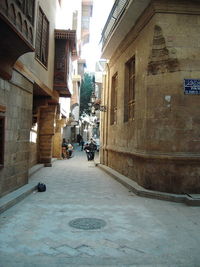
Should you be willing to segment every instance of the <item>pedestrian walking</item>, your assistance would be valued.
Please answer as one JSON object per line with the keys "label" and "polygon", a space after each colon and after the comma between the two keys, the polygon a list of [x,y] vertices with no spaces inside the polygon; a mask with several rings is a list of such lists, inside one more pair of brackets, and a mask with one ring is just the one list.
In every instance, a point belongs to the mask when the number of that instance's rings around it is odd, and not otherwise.
{"label": "pedestrian walking", "polygon": [[95,141],[91,138],[90,141],[90,143],[86,143],[85,147],[84,148],[84,149],[86,152],[87,157],[88,161],[93,160],[95,155],[95,151],[97,148]]}
{"label": "pedestrian walking", "polygon": [[80,147],[81,143],[82,137],[79,133],[77,136],[77,141]]}
{"label": "pedestrian walking", "polygon": [[88,161],[92,160],[91,159],[91,154],[90,147],[88,143],[86,143],[84,147],[84,149],[86,153]]}
{"label": "pedestrian walking", "polygon": [[89,145],[90,149],[90,156],[91,154],[90,159],[91,160],[93,160],[95,155],[95,152],[97,148],[96,142],[91,138],[90,141]]}
{"label": "pedestrian walking", "polygon": [[84,147],[84,143],[85,143],[83,139],[81,141],[81,151],[83,151]]}

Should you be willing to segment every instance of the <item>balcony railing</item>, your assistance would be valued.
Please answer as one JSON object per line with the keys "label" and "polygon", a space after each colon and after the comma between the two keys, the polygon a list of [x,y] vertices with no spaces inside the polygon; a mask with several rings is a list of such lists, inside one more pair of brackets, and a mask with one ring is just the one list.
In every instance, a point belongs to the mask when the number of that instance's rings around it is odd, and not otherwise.
{"label": "balcony railing", "polygon": [[12,68],[17,59],[22,55],[28,52],[34,51],[33,43],[34,41],[34,22],[35,4],[35,0],[0,0],[0,34],[1,38],[0,47],[0,76],[5,79],[10,79],[12,74]]}
{"label": "balcony railing", "polygon": [[12,27],[17,33],[21,35],[27,40],[32,47],[33,45],[33,33],[34,17],[35,1],[33,0],[27,0],[23,1],[17,0],[1,0],[0,7],[0,17]]}
{"label": "balcony railing", "polygon": [[120,19],[124,12],[125,12],[126,8],[131,0],[116,0],[110,13],[106,23],[102,32],[102,40],[101,38],[102,43],[102,47],[104,47],[105,44],[112,33],[117,25]]}

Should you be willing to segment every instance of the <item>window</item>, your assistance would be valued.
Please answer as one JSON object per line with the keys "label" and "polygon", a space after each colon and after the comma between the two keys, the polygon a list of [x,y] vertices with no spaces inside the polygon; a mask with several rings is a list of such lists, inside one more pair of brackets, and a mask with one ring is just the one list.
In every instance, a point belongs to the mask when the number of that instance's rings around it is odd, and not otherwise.
{"label": "window", "polygon": [[110,124],[112,125],[117,123],[117,97],[118,81],[118,75],[117,73],[112,77],[111,94],[111,107],[110,120]]}
{"label": "window", "polygon": [[49,32],[49,23],[44,13],[40,7],[39,6],[38,20],[37,24],[36,43],[35,48],[36,58],[43,64],[47,67],[48,61],[48,50]]}
{"label": "window", "polygon": [[1,117],[0,115],[0,165],[1,167],[4,163],[4,140],[5,124],[5,117]]}
{"label": "window", "polygon": [[125,122],[134,119],[135,107],[135,57],[132,57],[125,65],[125,82],[124,101],[124,120]]}

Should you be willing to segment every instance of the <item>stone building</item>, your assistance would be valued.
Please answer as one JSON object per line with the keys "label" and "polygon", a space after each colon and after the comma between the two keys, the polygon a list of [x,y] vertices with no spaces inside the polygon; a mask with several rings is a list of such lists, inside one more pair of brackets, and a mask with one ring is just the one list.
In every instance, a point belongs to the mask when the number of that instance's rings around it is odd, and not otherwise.
{"label": "stone building", "polygon": [[143,187],[154,190],[176,193],[200,193],[200,118],[199,99],[200,89],[200,30],[200,1],[170,0],[129,0],[125,1],[116,0],[102,33],[103,46],[102,51],[102,57],[108,59],[106,79],[104,85],[103,100],[108,109],[102,119],[102,137],[101,162],[134,180]]}
{"label": "stone building", "polygon": [[76,30],[56,30],[56,12],[62,8],[62,0],[2,0],[0,3],[0,32],[1,36],[0,47],[0,197],[20,187],[28,182],[28,173],[30,168],[38,163],[42,163],[46,166],[51,166],[52,157],[60,157],[61,153],[61,149],[62,129],[66,123],[67,119],[65,107],[66,99],[71,96],[69,85],[70,71],[70,64],[76,56]]}

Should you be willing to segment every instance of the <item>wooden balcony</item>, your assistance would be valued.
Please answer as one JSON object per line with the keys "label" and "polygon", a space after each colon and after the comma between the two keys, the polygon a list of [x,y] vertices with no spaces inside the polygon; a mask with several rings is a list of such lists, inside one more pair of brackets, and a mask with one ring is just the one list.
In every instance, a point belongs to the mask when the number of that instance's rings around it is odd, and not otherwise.
{"label": "wooden balcony", "polygon": [[8,80],[11,79],[12,73],[12,68],[17,59],[22,55],[28,52],[33,52],[34,50],[33,44],[34,38],[34,20],[35,4],[35,0],[0,0],[0,34],[1,38],[0,47],[0,76],[3,78]]}
{"label": "wooden balcony", "polygon": [[71,93],[70,92],[68,83],[69,77],[69,65],[73,57],[76,56],[77,51],[76,50],[76,31],[72,30],[55,30],[55,55],[54,76],[54,90],[55,90],[59,93],[60,97],[71,97]]}

